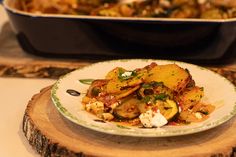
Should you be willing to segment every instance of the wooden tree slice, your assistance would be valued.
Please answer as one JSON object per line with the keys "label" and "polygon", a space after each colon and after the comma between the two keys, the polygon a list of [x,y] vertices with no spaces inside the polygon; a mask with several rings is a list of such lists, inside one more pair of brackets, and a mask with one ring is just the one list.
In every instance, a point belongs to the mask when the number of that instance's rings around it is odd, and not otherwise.
{"label": "wooden tree slice", "polygon": [[43,156],[92,156],[113,157],[117,156],[126,157],[135,156],[145,157],[162,156],[166,157],[191,156],[197,157],[198,156],[236,156],[236,118],[234,118],[222,125],[207,131],[190,135],[178,136],[179,137],[151,138],[144,138],[130,137],[110,135],[93,131],[77,125],[64,118],[57,110],[51,100],[50,95],[50,91],[51,87],[47,87],[40,92],[39,94],[35,95],[29,103],[25,112],[23,123],[23,130],[27,139],[34,149]]}

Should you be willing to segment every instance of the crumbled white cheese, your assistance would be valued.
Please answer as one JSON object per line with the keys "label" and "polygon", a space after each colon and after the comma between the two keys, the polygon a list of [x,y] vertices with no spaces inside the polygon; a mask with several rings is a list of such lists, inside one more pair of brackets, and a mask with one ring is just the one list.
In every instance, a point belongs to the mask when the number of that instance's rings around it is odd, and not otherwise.
{"label": "crumbled white cheese", "polygon": [[151,121],[152,125],[156,127],[160,127],[163,126],[168,123],[168,122],[165,117],[161,114],[159,110],[158,109],[157,113],[154,114],[154,116]]}
{"label": "crumbled white cheese", "polygon": [[89,103],[85,105],[85,109],[90,112],[92,112],[97,115],[103,113],[104,109],[104,103],[99,101],[94,101],[96,102]]}
{"label": "crumbled white cheese", "polygon": [[127,71],[125,72],[120,76],[124,77],[128,77],[132,75],[132,71]]}
{"label": "crumbled white cheese", "polygon": [[144,127],[159,127],[163,126],[168,123],[168,122],[165,117],[161,114],[159,110],[156,112],[151,111],[153,110],[149,110],[147,111],[144,113],[143,113],[139,116],[140,120]]}
{"label": "crumbled white cheese", "polygon": [[177,108],[179,109],[179,113],[183,111],[182,110],[180,106]]}
{"label": "crumbled white cheese", "polygon": [[106,120],[104,121],[109,121],[113,119],[115,117],[110,113],[103,113],[102,115],[102,119]]}
{"label": "crumbled white cheese", "polygon": [[110,105],[111,109],[115,109],[119,104],[117,101],[116,103],[114,103]]}
{"label": "crumbled white cheese", "polygon": [[197,112],[196,111],[195,116],[196,118],[201,119],[202,119],[202,117],[201,113]]}
{"label": "crumbled white cheese", "polygon": [[140,120],[144,127],[152,127],[151,121],[152,117],[152,110],[150,110],[146,111],[146,112],[141,114],[139,117]]}

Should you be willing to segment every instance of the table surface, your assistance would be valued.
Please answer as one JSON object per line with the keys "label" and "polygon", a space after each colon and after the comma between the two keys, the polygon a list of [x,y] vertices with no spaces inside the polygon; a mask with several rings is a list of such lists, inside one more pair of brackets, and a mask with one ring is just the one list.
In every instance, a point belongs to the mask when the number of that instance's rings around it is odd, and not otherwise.
{"label": "table surface", "polygon": [[[41,88],[53,84],[59,76],[75,69],[98,61],[99,60],[86,59],[88,60],[52,58],[47,58],[36,56],[26,53],[19,47],[14,34],[10,29],[7,17],[1,5],[0,6],[0,77],[0,87],[1,89],[0,96],[2,112],[0,116],[0,139],[0,156],[8,157],[15,156],[22,156],[27,157],[38,156],[31,148],[24,136],[21,128],[22,126],[22,119],[26,105],[32,96],[36,93],[38,93]],[[232,62],[230,64],[209,66],[214,70],[224,74],[232,81],[236,83],[236,59]]]}

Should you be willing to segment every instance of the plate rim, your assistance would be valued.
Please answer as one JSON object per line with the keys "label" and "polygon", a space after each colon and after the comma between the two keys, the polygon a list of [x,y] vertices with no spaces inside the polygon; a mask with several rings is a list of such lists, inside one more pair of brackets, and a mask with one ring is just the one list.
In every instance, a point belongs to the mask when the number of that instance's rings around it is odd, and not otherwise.
{"label": "plate rim", "polygon": [[[127,62],[131,61],[152,62],[150,61],[157,62],[161,62],[178,63],[187,65],[195,67],[202,70],[206,70],[206,71],[218,76],[219,77],[228,83],[233,89],[234,87],[234,92],[236,95],[236,89],[235,85],[223,76],[211,70],[201,66],[195,64],[179,61],[172,60],[152,59],[118,59],[114,60],[110,60],[93,63],[89,65],[79,68],[60,77],[54,84],[51,90],[51,99],[54,105],[60,113],[61,114],[67,119],[72,122],[78,125],[86,128],[89,129],[103,133],[114,135],[124,136],[137,137],[163,137],[180,136],[197,133],[205,131],[216,127],[228,121],[236,115],[236,102],[234,102],[233,107],[233,109],[227,114],[213,122],[209,122],[203,125],[197,127],[191,128],[186,128],[182,130],[175,130],[177,131],[172,130],[171,132],[165,132],[165,133],[156,131],[158,132],[155,133],[151,132],[146,132],[131,134],[131,131],[126,132],[128,128],[124,127],[125,128],[116,128],[120,131],[119,132],[99,126],[92,125],[88,125],[86,121],[82,120],[79,119],[72,114],[61,104],[60,100],[61,99],[57,97],[56,93],[59,87],[58,86],[64,78],[68,76],[72,73],[83,70],[85,68],[91,67],[100,64],[116,62]],[[162,129],[160,128],[155,128],[158,129]]]}

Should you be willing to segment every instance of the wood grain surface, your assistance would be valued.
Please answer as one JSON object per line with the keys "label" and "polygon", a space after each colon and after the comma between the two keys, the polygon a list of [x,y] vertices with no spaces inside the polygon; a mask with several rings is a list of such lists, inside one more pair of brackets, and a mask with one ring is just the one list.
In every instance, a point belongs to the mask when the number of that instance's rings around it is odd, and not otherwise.
{"label": "wood grain surface", "polygon": [[86,156],[119,157],[128,157],[132,156],[143,157],[157,156],[172,157],[188,157],[198,157],[207,156],[216,157],[227,156],[229,157],[236,156],[236,116],[222,125],[207,131],[194,134],[175,137],[156,138],[152,138],[130,137],[110,135],[93,131],[79,126],[65,119],[57,110],[51,101],[50,96],[50,92],[51,86],[43,89],[40,93],[35,95],[29,103],[25,112],[23,123],[23,130],[29,142],[36,151],[43,156]]}

